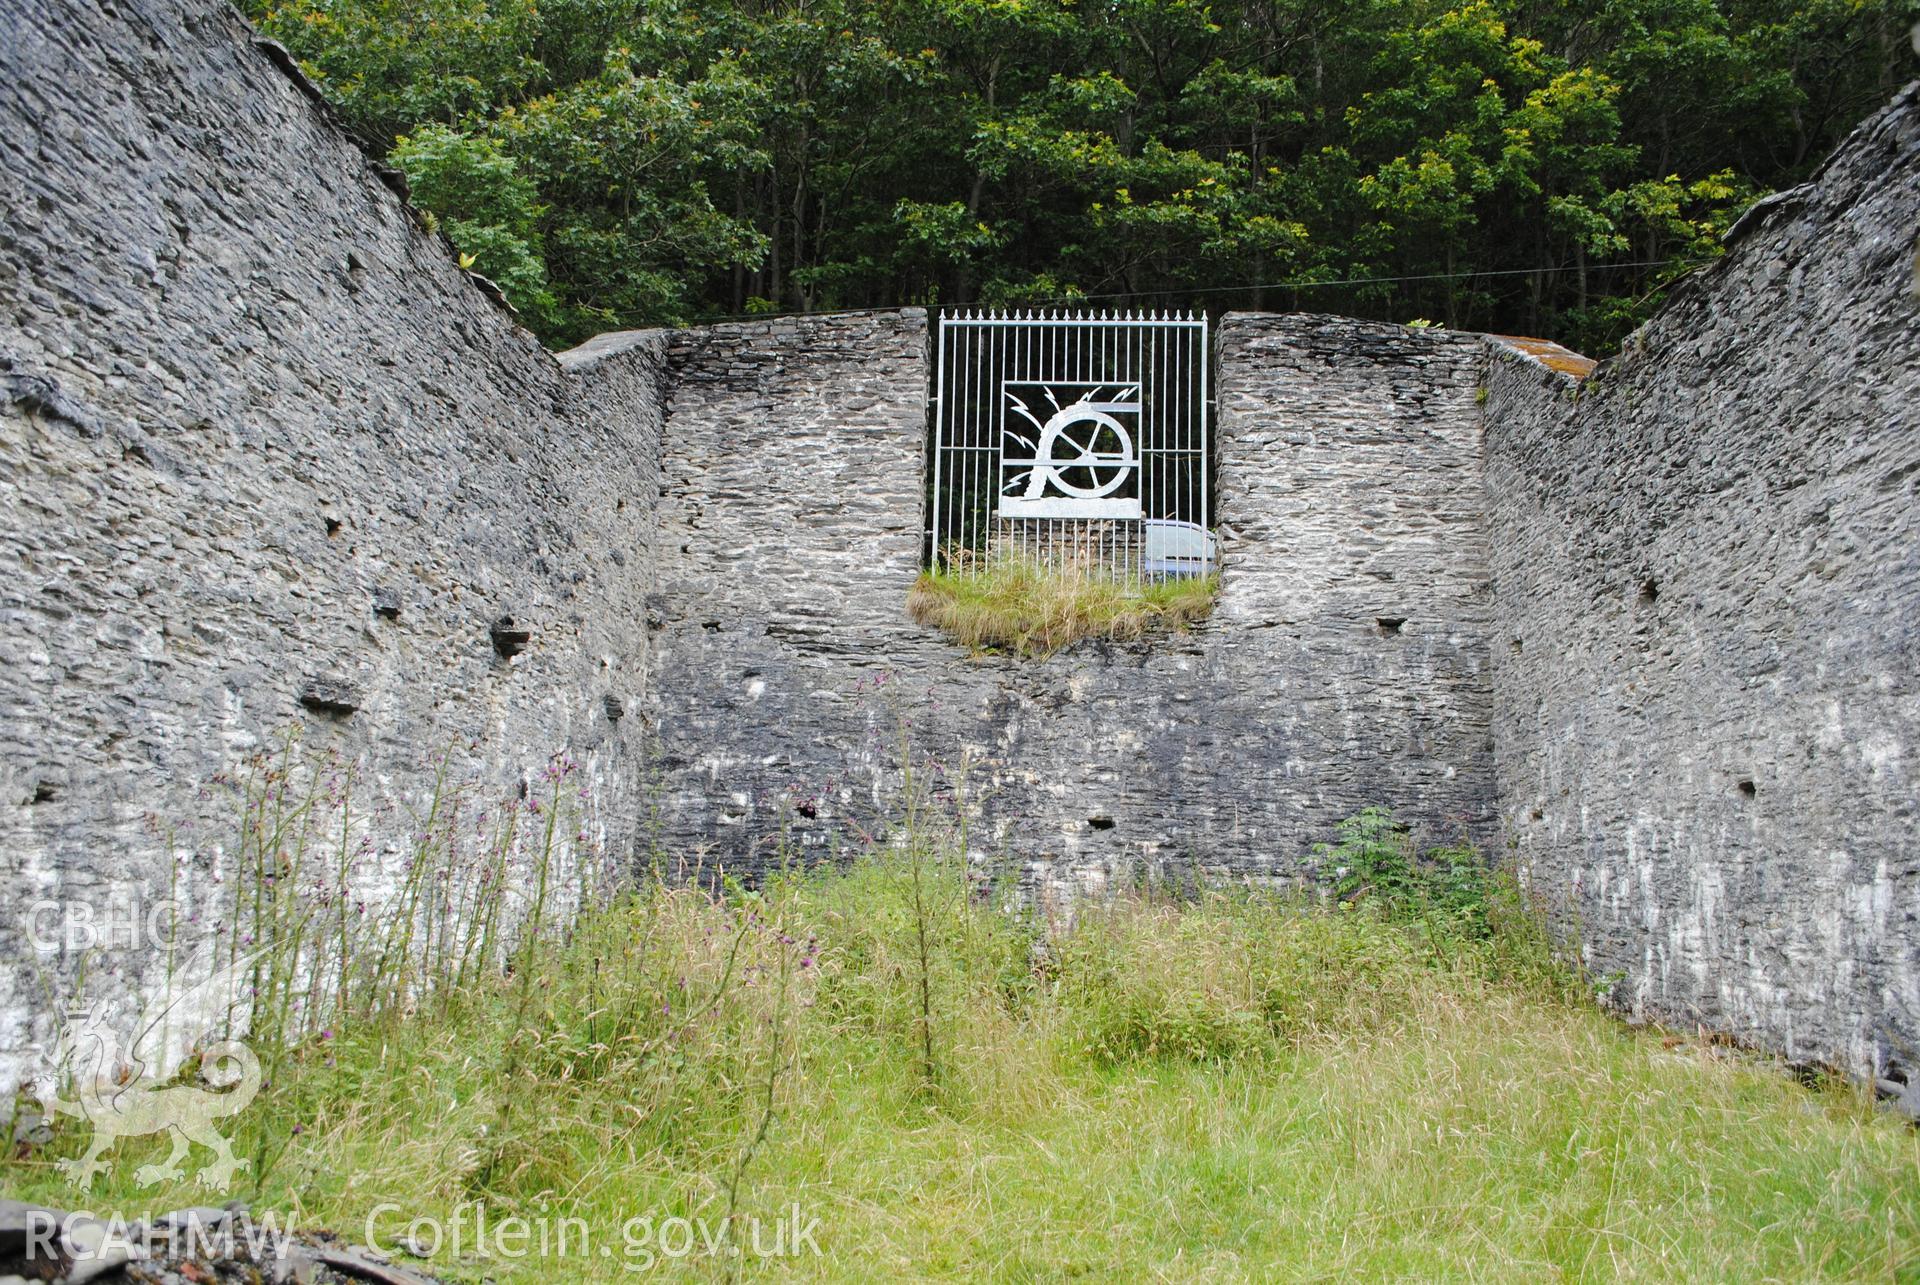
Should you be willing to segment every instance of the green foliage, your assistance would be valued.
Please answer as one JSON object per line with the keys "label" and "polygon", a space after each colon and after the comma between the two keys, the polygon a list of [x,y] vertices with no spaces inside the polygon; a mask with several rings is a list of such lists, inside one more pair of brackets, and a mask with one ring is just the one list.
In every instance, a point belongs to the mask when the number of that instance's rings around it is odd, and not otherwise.
{"label": "green foliage", "polygon": [[937,302],[1010,304],[1131,295],[1152,306],[1300,307],[1551,336],[1597,353],[1611,347],[1687,265],[1718,253],[1717,234],[1757,193],[1800,180],[1853,123],[1914,73],[1906,35],[1920,0],[1611,0],[1598,6],[1521,5],[1509,0],[1389,0],[1284,10],[1250,0],[1131,0],[1092,9],[1062,0],[814,0],[752,5],[668,0],[247,0],[253,18],[290,48],[347,118],[383,151],[397,146],[425,205],[553,344],[574,342],[596,329],[750,311]]}
{"label": "green foliage", "polygon": [[1057,566],[1025,557],[1002,557],[952,570],[924,571],[908,595],[908,611],[917,621],[945,631],[958,643],[974,650],[1004,650],[1020,655],[1043,658],[1080,639],[1132,640],[1158,627],[1183,632],[1210,613],[1218,588],[1218,577],[1157,577],[1142,581],[1116,579],[1076,565]]}
{"label": "green foliage", "polygon": [[535,187],[493,138],[468,136],[442,124],[429,124],[397,140],[390,158],[406,175],[416,201],[435,214],[456,249],[473,260],[473,269],[495,281],[532,326],[544,328],[553,322],[557,303],[548,286],[540,229],[542,214]]}

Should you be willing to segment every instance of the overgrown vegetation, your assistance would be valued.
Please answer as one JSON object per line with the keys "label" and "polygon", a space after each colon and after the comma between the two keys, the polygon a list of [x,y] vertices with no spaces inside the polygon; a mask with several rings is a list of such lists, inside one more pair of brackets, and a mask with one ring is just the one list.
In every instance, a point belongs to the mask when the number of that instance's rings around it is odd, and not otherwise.
{"label": "overgrown vegetation", "polygon": [[[414,951],[408,987],[365,991],[324,1028],[297,1021],[250,1035],[276,1070],[252,1108],[230,1120],[252,1203],[396,1246],[414,1219],[436,1220],[435,1271],[474,1281],[627,1280],[634,1265],[703,1276],[1054,1278],[1513,1277],[1892,1278],[1920,1263],[1920,1142],[1849,1087],[1811,1089],[1712,1044],[1626,1029],[1591,1004],[1592,981],[1560,953],[1521,883],[1464,849],[1420,854],[1384,812],[1363,813],[1314,855],[1327,895],[1247,888],[1170,893],[1153,877],[1072,907],[1016,897],[966,858],[964,782],[906,759],[899,803],[869,849],[839,869],[774,871],[754,889],[707,870],[658,871],[562,928],[508,910],[482,918],[526,925],[475,968],[459,968],[460,951]],[[184,1178],[142,1192],[133,1177],[165,1144],[126,1140],[87,1208],[161,1209],[197,1202]],[[75,1206],[54,1162],[84,1147],[85,1130],[62,1127],[49,1144],[21,1146],[0,1168],[9,1195]],[[574,1228],[564,1247],[506,1249],[475,1229],[475,1219]],[[774,1225],[798,1206],[816,1241],[770,1257]],[[472,822],[442,813],[420,831],[429,847]],[[562,762],[536,800],[576,794]],[[678,1217],[701,1229],[669,1244],[660,1233]],[[274,798],[256,789],[249,817],[275,816]]]}
{"label": "overgrown vegetation", "polygon": [[1058,565],[1029,558],[1006,556],[968,562],[953,570],[924,570],[909,594],[907,609],[916,621],[943,630],[960,644],[974,650],[1003,650],[1024,656],[1045,657],[1081,639],[1134,640],[1157,628],[1183,632],[1210,613],[1218,590],[1218,576],[1121,578],[1070,562]]}
{"label": "overgrown vegetation", "polygon": [[246,0],[265,33],[284,42],[343,115],[411,178],[419,201],[548,342],[562,346],[609,328],[765,311],[924,303],[1032,304],[1119,297],[1150,306],[1290,308],[1547,335],[1599,356],[1688,264],[1718,253],[1717,236],[1757,193],[1797,182],[1848,129],[1915,72],[1906,34],[1920,12],[1914,0],[1644,0],[1543,4],[1501,0],[1366,0],[1362,3],[975,0]]}

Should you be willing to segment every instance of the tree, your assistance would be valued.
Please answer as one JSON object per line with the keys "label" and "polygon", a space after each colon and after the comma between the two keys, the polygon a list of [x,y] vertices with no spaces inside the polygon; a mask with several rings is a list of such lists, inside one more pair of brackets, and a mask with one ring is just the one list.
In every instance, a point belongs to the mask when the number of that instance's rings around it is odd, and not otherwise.
{"label": "tree", "polygon": [[1906,33],[1920,15],[1917,0],[1054,0],[248,0],[255,19],[290,48],[371,148],[408,171],[418,201],[477,270],[494,277],[545,341],[565,345],[601,329],[759,311],[921,303],[1133,302],[1150,306],[1285,306],[1545,334],[1603,353],[1647,313],[1669,280],[1719,251],[1718,235],[1757,193],[1800,180],[1842,133],[1915,71]]}

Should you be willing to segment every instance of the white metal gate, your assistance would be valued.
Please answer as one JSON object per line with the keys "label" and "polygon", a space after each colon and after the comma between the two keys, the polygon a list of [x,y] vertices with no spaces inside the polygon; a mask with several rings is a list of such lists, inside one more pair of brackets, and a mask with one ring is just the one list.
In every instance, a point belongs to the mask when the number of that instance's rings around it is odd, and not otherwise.
{"label": "white metal gate", "polygon": [[1207,328],[1204,316],[1113,312],[1090,315],[967,312],[943,316],[939,327],[933,439],[929,477],[926,559],[936,569],[964,569],[988,560],[1019,557],[1128,581],[1211,572],[1218,562],[1211,527]]}

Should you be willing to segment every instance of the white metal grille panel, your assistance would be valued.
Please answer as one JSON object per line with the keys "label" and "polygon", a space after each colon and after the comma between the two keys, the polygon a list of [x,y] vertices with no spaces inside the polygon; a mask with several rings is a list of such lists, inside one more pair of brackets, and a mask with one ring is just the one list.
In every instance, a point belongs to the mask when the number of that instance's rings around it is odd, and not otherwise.
{"label": "white metal grille panel", "polygon": [[1128,580],[1203,573],[1216,566],[1211,518],[1207,327],[1203,316],[1137,313],[1092,314],[963,312],[944,316],[939,327],[933,441],[928,479],[926,555],[930,566],[953,570],[998,557],[1026,558]]}

